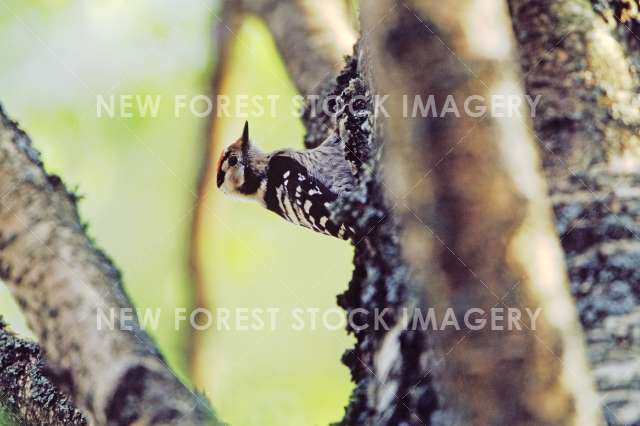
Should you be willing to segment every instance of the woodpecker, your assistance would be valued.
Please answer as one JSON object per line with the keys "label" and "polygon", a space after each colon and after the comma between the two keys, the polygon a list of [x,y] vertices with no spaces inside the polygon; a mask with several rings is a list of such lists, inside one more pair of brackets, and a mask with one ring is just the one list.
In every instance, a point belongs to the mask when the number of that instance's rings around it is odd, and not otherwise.
{"label": "woodpecker", "polygon": [[340,195],[353,190],[355,183],[350,164],[345,160],[343,143],[339,137],[331,136],[315,149],[301,150],[284,149],[265,154],[250,140],[248,123],[246,121],[241,138],[224,149],[217,163],[217,185],[225,194],[255,201],[290,222],[318,232],[346,240],[354,236],[354,229],[344,224],[334,222],[331,218],[329,207]]}

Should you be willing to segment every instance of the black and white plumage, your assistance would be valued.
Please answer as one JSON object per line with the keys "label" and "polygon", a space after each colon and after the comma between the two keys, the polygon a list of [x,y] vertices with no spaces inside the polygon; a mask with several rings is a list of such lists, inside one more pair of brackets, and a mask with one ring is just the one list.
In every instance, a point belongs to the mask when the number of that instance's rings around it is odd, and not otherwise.
{"label": "black and white plumage", "polygon": [[318,232],[344,239],[353,238],[354,232],[351,227],[332,221],[329,206],[342,194],[353,190],[355,182],[350,165],[345,159],[343,142],[337,137],[331,137],[316,148],[308,150],[279,150],[272,153],[263,153],[250,142],[248,124],[245,124],[244,132],[240,139],[226,148],[221,155],[217,169],[217,186],[225,193],[256,201],[290,222]]}

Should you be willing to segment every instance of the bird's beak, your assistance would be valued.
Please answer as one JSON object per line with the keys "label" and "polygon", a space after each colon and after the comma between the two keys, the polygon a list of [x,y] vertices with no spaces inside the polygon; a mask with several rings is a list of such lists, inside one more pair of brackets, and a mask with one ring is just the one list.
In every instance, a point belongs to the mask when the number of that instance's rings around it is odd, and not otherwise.
{"label": "bird's beak", "polygon": [[221,170],[219,170],[217,174],[217,187],[220,188],[224,181],[225,176],[225,172]]}

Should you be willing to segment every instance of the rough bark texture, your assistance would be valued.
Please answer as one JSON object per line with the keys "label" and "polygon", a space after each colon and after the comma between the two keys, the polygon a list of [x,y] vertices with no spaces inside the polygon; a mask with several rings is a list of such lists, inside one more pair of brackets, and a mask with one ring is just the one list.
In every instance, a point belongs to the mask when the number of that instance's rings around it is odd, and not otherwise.
{"label": "rough bark texture", "polygon": [[47,366],[39,347],[36,343],[23,340],[11,333],[0,316],[0,405],[11,413],[20,423],[16,419],[16,424],[35,425],[68,426],[83,426],[87,424],[86,420],[70,399],[56,388],[46,374]]}
{"label": "rough bark texture", "polygon": [[459,317],[473,307],[489,312],[494,307],[542,310],[535,330],[511,331],[448,329],[434,334],[439,348],[444,352],[442,362],[433,371],[441,405],[454,414],[455,423],[502,424],[595,424],[599,419],[574,306],[569,296],[560,248],[553,230],[550,211],[534,145],[523,118],[514,116],[503,118],[489,114],[476,118],[466,114],[410,119],[402,114],[402,97],[434,94],[437,105],[443,105],[450,94],[461,103],[473,95],[488,99],[495,94],[522,96],[513,55],[512,35],[505,5],[491,0],[458,2],[458,9],[439,7],[438,2],[427,0],[399,3],[384,0],[362,11],[364,32],[388,15],[385,25],[370,38],[365,53],[372,58],[373,86],[377,94],[389,94],[391,116],[376,123],[378,135],[385,141],[386,191],[397,207],[394,212],[402,224],[402,247],[412,271],[411,281],[418,291],[427,291],[429,304],[439,312],[452,307]]}
{"label": "rough bark texture", "polygon": [[637,187],[640,183],[638,154],[640,138],[639,90],[640,42],[637,35],[640,28],[639,3],[634,0],[597,0],[531,1],[509,0],[514,28],[520,46],[527,90],[532,95],[541,95],[541,102],[536,110],[535,129],[539,138],[556,217],[556,226],[566,254],[572,290],[586,334],[590,358],[608,422],[617,425],[640,425],[640,276],[637,269],[640,264],[640,194]]}
{"label": "rough bark texture", "polygon": [[[336,213],[367,237],[356,242],[355,271],[347,292],[338,301],[349,313],[365,308],[366,329],[351,330],[358,340],[355,348],[344,355],[356,386],[342,424],[450,424],[473,421],[482,424],[596,424],[600,419],[585,360],[581,337],[568,292],[558,244],[551,225],[550,212],[531,139],[522,120],[463,119],[408,120],[402,116],[401,98],[393,95],[435,94],[441,102],[448,93],[458,96],[487,95],[496,92],[521,93],[509,46],[476,46],[464,26],[480,28],[490,21],[497,40],[511,40],[504,9],[483,1],[469,22],[461,22],[457,12],[427,13],[441,8],[424,1],[408,4],[380,1],[363,10],[363,32],[371,36],[348,63],[328,95],[337,97],[332,112],[335,131],[346,141],[346,153],[361,183],[360,188],[336,206]],[[402,329],[401,307],[453,307],[459,315],[470,307],[542,307],[544,312],[535,332],[456,332],[434,335]],[[392,95],[386,107],[393,113],[389,120],[376,119],[371,94]],[[374,330],[372,314],[377,309],[384,312],[391,331]],[[387,180],[383,181],[377,151],[386,143]],[[404,231],[399,240],[393,216],[401,220]],[[457,146],[472,132],[473,146]],[[401,255],[400,242],[411,265],[411,274]],[[439,171],[437,166],[448,156],[448,164]],[[373,27],[384,20],[385,24],[374,33]],[[425,288],[429,289],[429,304],[424,299]],[[321,138],[311,133],[307,141]],[[471,382],[475,389],[471,395],[468,391]]]}
{"label": "rough bark texture", "polygon": [[[354,55],[338,78],[336,90],[331,94],[337,96],[335,113],[338,135],[346,141],[345,157],[351,162],[359,181],[359,188],[335,206],[337,220],[343,220],[365,237],[355,241],[354,272],[347,291],[338,297],[338,303],[350,316],[359,311],[357,321],[367,327],[347,329],[357,338],[355,347],[344,354],[343,361],[350,369],[355,388],[343,421],[344,425],[390,424],[415,423],[415,412],[430,412],[436,402],[429,378],[417,383],[420,362],[419,358],[427,348],[420,332],[407,332],[400,335],[397,329],[400,308],[412,302],[406,291],[407,269],[401,255],[396,225],[392,213],[383,196],[383,182],[378,161],[379,141],[374,133],[374,108],[365,77],[366,62],[358,45]],[[380,312],[384,321],[393,331],[387,333],[386,328],[376,327],[375,315]],[[396,347],[396,339],[401,339],[400,348]],[[391,353],[386,349],[391,341]]]}
{"label": "rough bark texture", "polygon": [[[151,339],[140,327],[122,286],[120,274],[103,252],[99,251],[86,234],[77,212],[75,195],[68,192],[59,178],[44,171],[39,155],[24,132],[0,110],[0,261],[0,277],[10,288],[47,357],[56,385],[71,397],[92,423],[120,425],[129,423],[163,425],[195,425],[208,424],[213,416],[207,402],[185,387],[171,372]],[[97,319],[101,311],[107,316],[113,311],[118,321],[113,329],[104,323],[99,328]],[[129,314],[119,309],[130,309]]]}
{"label": "rough bark texture", "polygon": [[[534,95],[541,95],[541,102],[536,111],[536,131],[545,144],[544,160],[546,169],[555,175],[565,175],[607,162],[618,172],[638,171],[640,116],[637,108],[640,104],[638,72],[638,41],[629,30],[637,14],[637,1],[597,1],[591,2],[586,0],[538,1],[511,0],[510,4],[516,34],[521,47],[523,68],[527,89]],[[630,16],[619,9],[624,4],[635,5],[636,13]]]}
{"label": "rough bark texture", "polygon": [[[346,143],[345,157],[352,163],[360,188],[335,204],[333,213],[366,236],[355,242],[354,273],[348,289],[337,301],[349,312],[367,312],[358,318],[370,327],[351,330],[358,342],[344,357],[356,386],[342,423],[346,425],[391,424],[595,424],[600,420],[566,279],[530,132],[527,118],[457,117],[408,119],[402,116],[402,95],[435,95],[440,107],[449,93],[459,100],[471,95],[522,94],[514,63],[504,4],[494,0],[460,1],[453,9],[431,0],[375,0],[362,9],[363,40],[335,80],[341,57],[350,47],[342,21],[325,23],[315,9],[321,2],[256,0],[242,5],[266,20],[300,93],[332,98],[330,114],[303,116],[308,132],[304,142],[310,148],[335,131]],[[640,424],[640,314],[639,307],[640,221],[638,162],[638,73],[640,41],[629,31],[640,27],[637,0],[509,0],[514,26],[520,46],[528,93],[543,96],[536,110],[535,126],[573,292],[589,346],[590,358],[609,424]],[[27,137],[2,114],[0,132],[0,276],[8,281],[55,368],[55,383],[64,386],[95,422],[121,424],[137,418],[142,424],[202,424],[207,410],[165,368],[153,344],[133,320],[131,332],[95,330],[96,310],[103,306],[130,306],[116,270],[85,236],[76,213],[74,196],[66,191],[57,177],[46,175]],[[415,307],[454,308],[459,318],[467,308],[519,307],[544,308],[535,331],[463,331],[437,333],[403,330],[402,308]],[[393,95],[385,104],[392,117],[376,115],[372,94]],[[384,319],[391,331],[375,329],[374,311],[385,311]],[[383,170],[379,157],[382,145],[385,149]]]}

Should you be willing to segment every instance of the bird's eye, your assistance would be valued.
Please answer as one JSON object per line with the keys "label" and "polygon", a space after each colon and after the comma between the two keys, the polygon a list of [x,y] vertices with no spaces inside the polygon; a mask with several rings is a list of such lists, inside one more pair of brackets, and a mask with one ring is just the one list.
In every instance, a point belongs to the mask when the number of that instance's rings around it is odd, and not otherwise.
{"label": "bird's eye", "polygon": [[236,165],[238,161],[237,157],[233,156],[231,156],[228,161],[229,166],[232,167]]}

